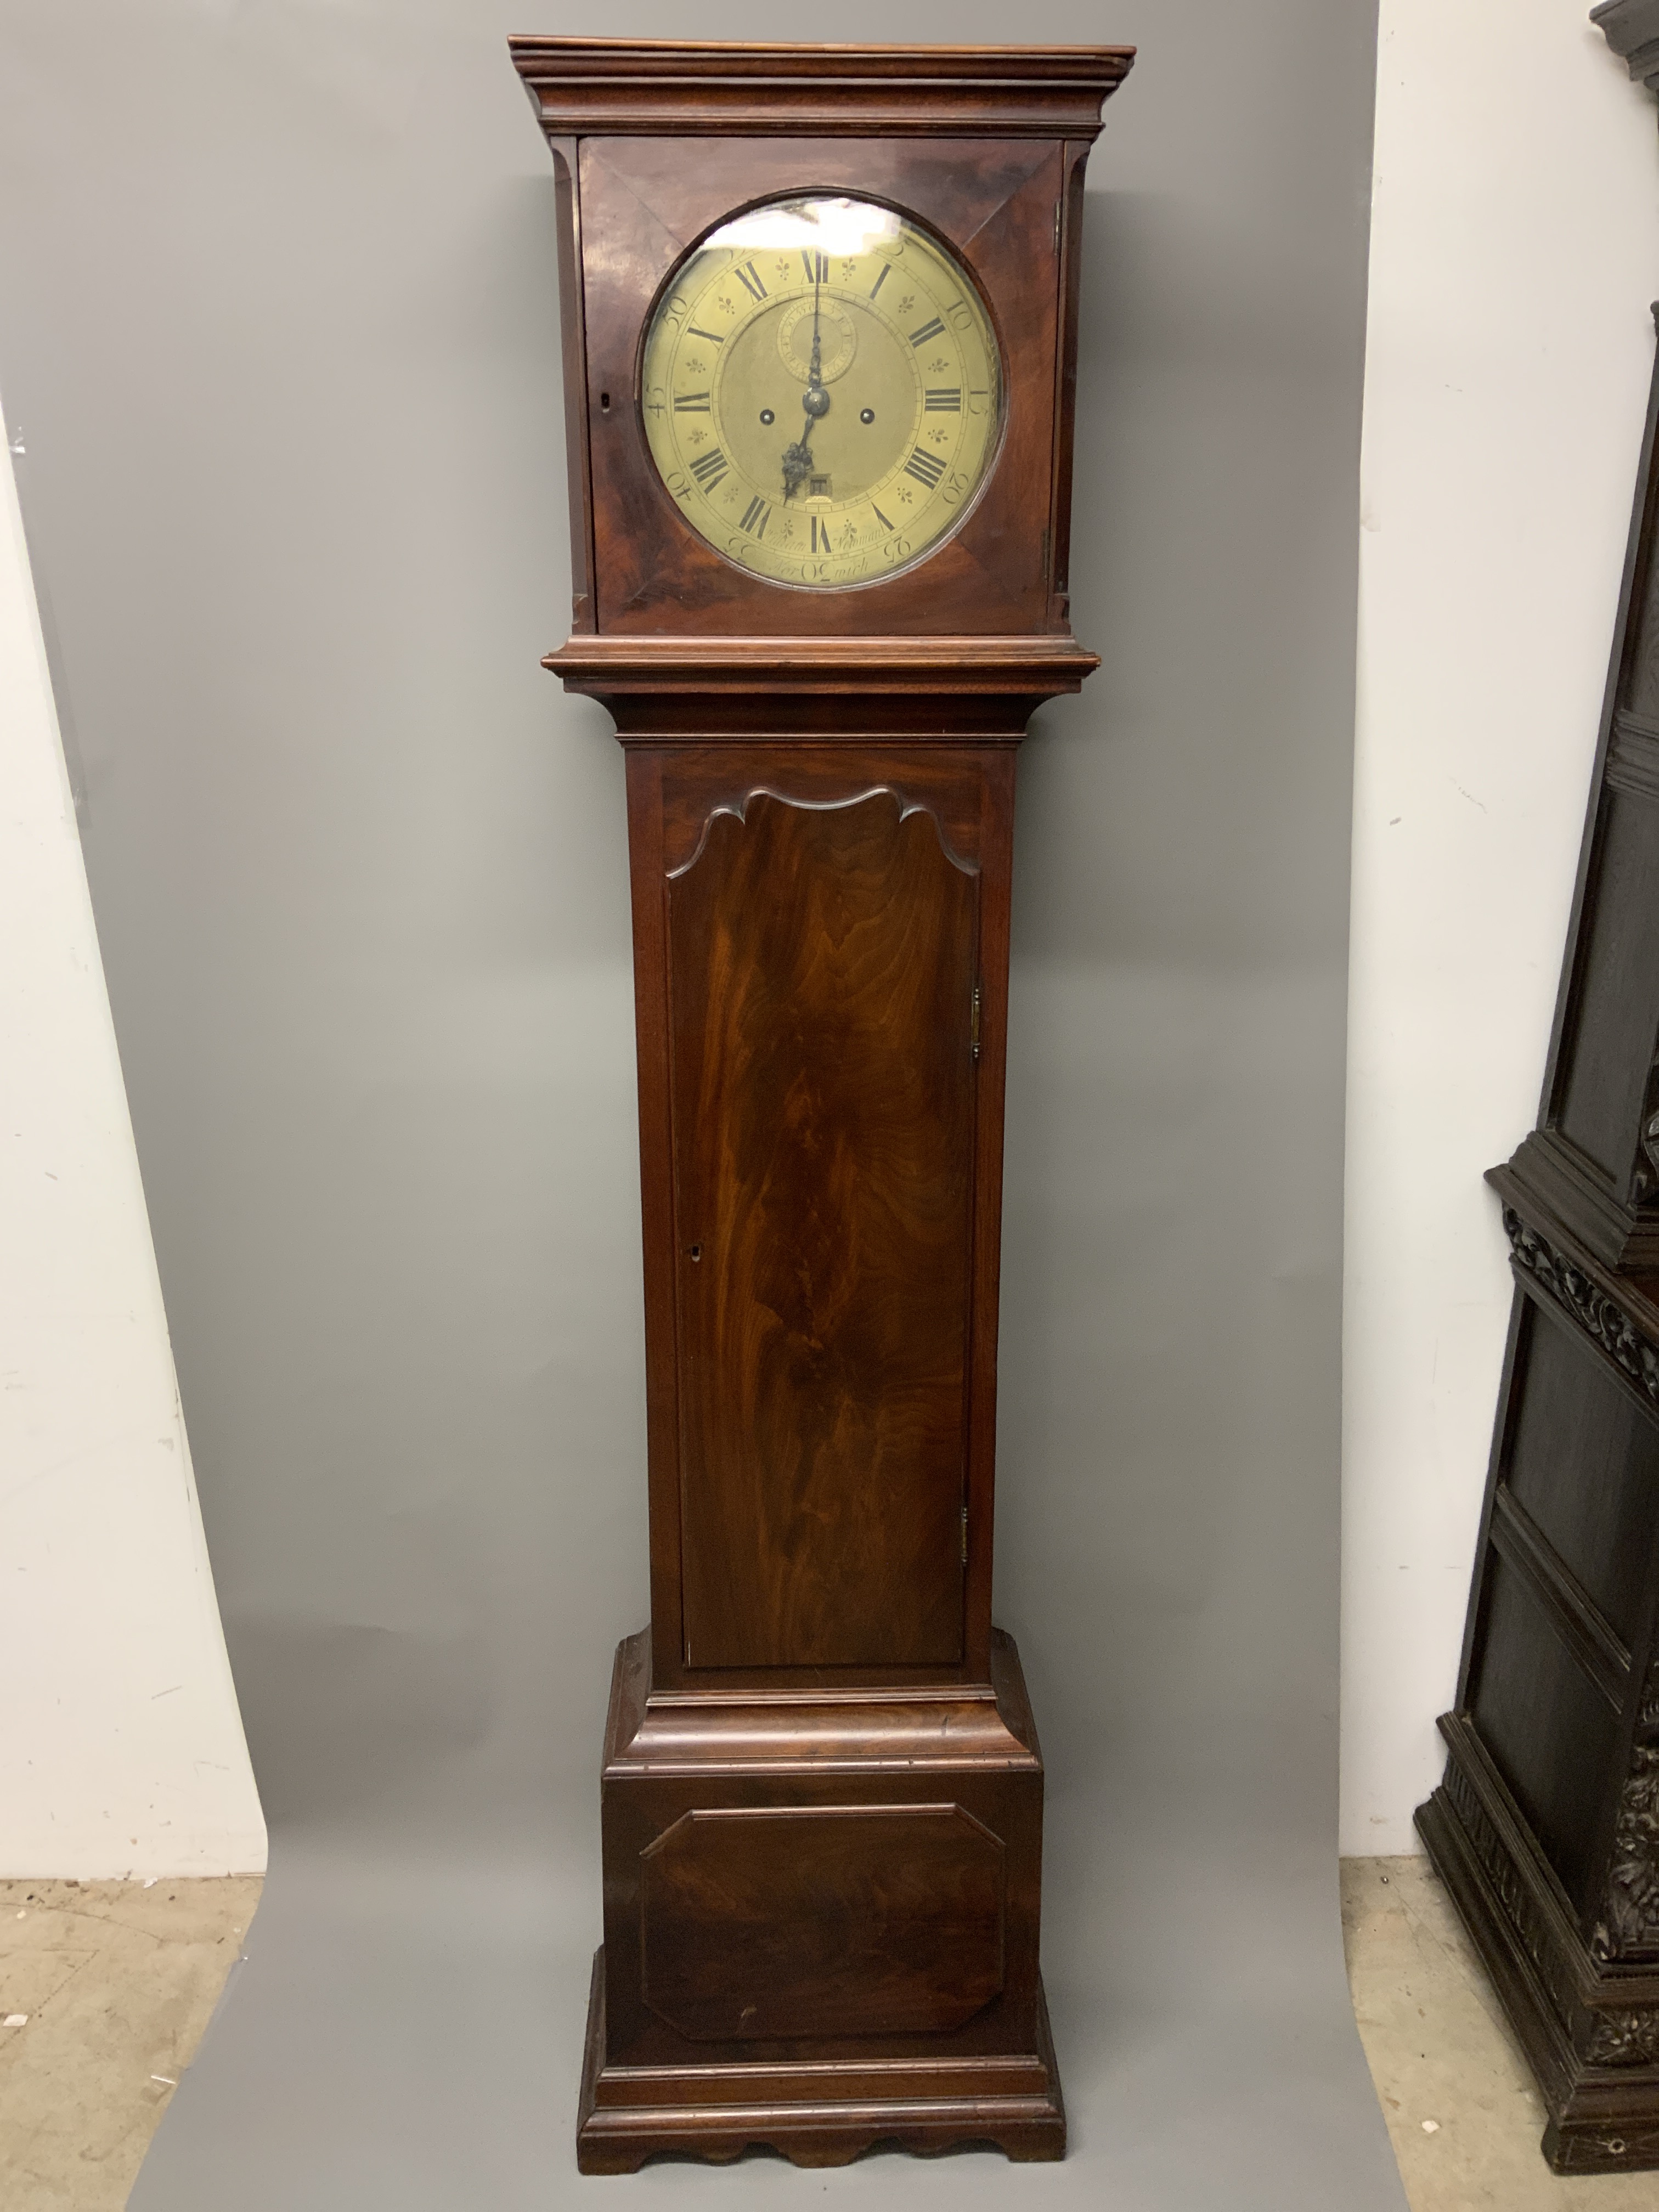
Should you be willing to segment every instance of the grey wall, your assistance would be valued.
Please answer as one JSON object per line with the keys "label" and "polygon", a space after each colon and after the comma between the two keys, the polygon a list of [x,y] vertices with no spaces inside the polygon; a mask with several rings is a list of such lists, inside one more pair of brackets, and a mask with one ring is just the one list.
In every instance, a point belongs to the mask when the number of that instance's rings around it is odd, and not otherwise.
{"label": "grey wall", "polygon": [[767,2203],[812,2197],[1249,2209],[1401,2203],[1342,1984],[1334,1852],[1341,1072],[1359,398],[1374,18],[1321,0],[1044,0],[1021,11],[858,3],[812,23],[727,0],[696,21],[641,0],[617,20],[483,1],[5,5],[0,90],[0,386],[29,437],[33,526],[88,788],[87,853],[221,1598],[274,1850],[249,1960],[164,2127],[133,2202],[145,2212],[554,2205],[579,2191],[569,2145],[589,1948],[599,1933],[597,1754],[612,1644],[647,1616],[640,1300],[621,760],[604,720],[538,671],[568,604],[551,170],[501,46],[507,29],[1139,40],[1144,52],[1092,162],[1080,380],[1074,623],[1106,663],[1084,696],[1045,711],[1023,763],[1007,1182],[998,1613],[1020,1639],[1051,1768],[1046,1965],[1077,2148],[1059,2172],[880,2158],[828,2178],[757,2160],[722,2175],[682,2166],[592,2189]]}

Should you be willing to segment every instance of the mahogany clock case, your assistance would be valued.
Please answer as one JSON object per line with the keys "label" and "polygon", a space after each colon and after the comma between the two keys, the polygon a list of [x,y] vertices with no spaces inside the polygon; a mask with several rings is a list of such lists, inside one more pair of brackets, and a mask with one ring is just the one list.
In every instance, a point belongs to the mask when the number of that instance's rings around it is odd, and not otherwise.
{"label": "mahogany clock case", "polygon": [[[642,1188],[652,1569],[652,1623],[618,1654],[602,1779],[606,1942],[596,1962],[577,2146],[584,2171],[628,2171],[663,2150],[729,2159],[758,2141],[808,2165],[845,2161],[884,2140],[927,2151],[988,2141],[1018,2159],[1060,2156],[1066,2124],[1039,1974],[1042,1765],[1016,1652],[991,1626],[996,1359],[1014,758],[1030,709],[1097,665],[1066,626],[1055,520],[1068,478],[1082,167],[1104,102],[1129,67],[1126,50],[797,48],[514,40],[513,52],[562,168],[561,261],[575,559],[592,564],[551,669],[610,708],[627,750]],[[662,288],[688,249],[738,209],[838,189],[926,222],[978,284],[1005,351],[1002,451],[957,527],[910,570],[867,587],[794,591],[725,559],[684,520],[646,447],[637,364]],[[898,136],[864,135],[897,75],[909,103]],[[707,136],[738,94],[750,134]]]}

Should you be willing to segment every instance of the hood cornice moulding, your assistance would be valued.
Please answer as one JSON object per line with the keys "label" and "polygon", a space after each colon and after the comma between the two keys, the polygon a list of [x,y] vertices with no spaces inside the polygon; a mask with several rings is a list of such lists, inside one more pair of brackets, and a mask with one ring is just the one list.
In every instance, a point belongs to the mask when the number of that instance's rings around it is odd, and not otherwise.
{"label": "hood cornice moulding", "polygon": [[508,46],[544,131],[551,139],[589,135],[691,134],[719,136],[1060,137],[1092,141],[1099,133],[1104,101],[1128,73],[1136,51],[1131,46],[982,47],[761,44],[515,36]]}

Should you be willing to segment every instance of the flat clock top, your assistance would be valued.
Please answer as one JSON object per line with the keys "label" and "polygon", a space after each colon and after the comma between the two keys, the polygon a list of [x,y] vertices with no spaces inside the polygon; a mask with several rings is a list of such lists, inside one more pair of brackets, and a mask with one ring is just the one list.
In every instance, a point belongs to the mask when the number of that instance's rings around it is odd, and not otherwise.
{"label": "flat clock top", "polygon": [[1132,46],[984,46],[789,44],[514,37],[509,48],[548,133],[779,132],[790,136],[836,130],[859,136],[939,132],[1092,138],[1100,128],[1101,105],[1128,73],[1135,54]]}
{"label": "flat clock top", "polygon": [[885,207],[838,196],[779,199],[717,225],[675,270],[653,313],[644,348],[640,397],[647,443],[663,483],[688,523],[725,558],[772,581],[816,590],[869,583],[921,559],[958,526],[995,460],[1001,416],[1000,360],[988,313],[971,277],[950,252],[914,222]]}

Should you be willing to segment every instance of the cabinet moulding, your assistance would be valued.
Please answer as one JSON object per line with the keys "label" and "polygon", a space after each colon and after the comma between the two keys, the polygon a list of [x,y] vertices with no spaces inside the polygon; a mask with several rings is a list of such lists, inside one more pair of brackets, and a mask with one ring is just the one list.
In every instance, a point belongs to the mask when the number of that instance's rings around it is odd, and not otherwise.
{"label": "cabinet moulding", "polygon": [[1640,1330],[1623,1305],[1583,1267],[1556,1249],[1540,1231],[1529,1226],[1512,1206],[1504,1206],[1504,1222],[1516,1266],[1541,1284],[1631,1380],[1641,1388],[1656,1408],[1659,1408],[1659,1346]]}

